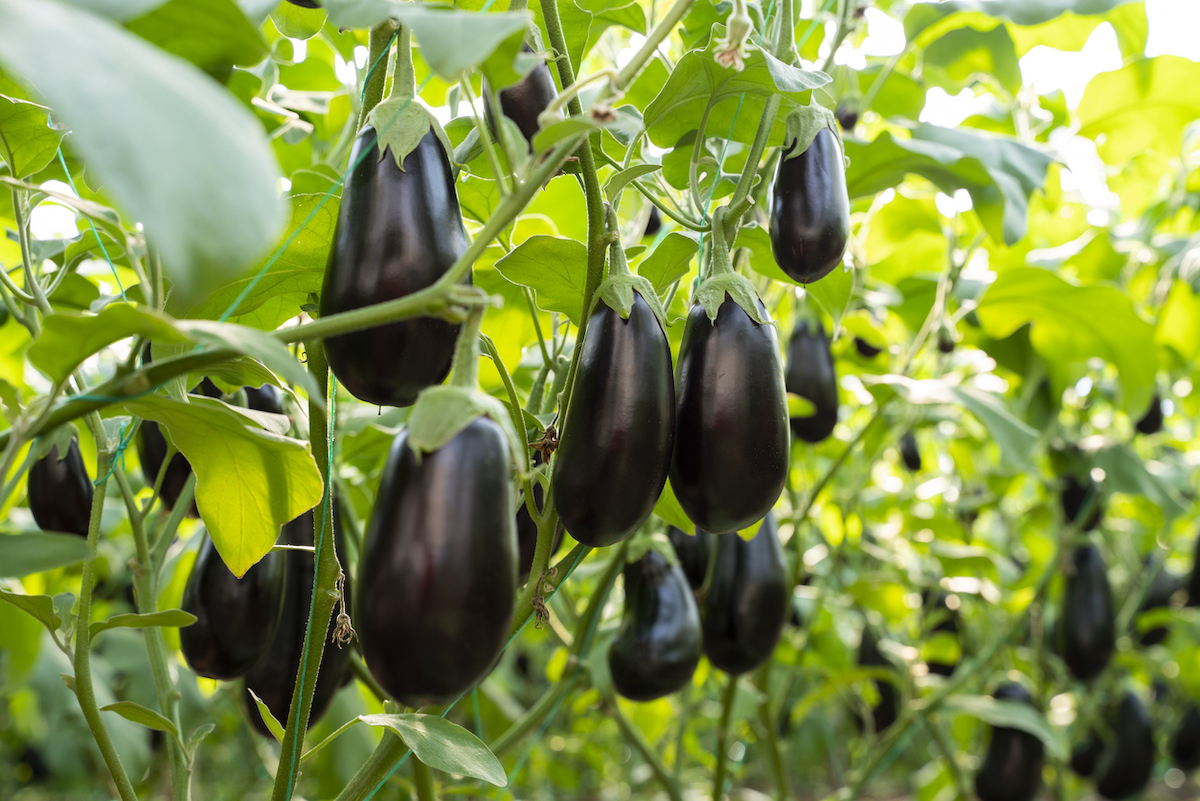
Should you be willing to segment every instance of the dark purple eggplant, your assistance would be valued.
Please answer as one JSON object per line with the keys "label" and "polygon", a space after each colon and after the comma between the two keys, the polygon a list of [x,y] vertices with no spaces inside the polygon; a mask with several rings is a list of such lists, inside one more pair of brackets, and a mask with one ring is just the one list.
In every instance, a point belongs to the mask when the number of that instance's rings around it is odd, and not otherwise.
{"label": "dark purple eggplant", "polygon": [[[879,733],[890,727],[897,720],[899,709],[899,699],[895,686],[891,682],[874,678],[874,685],[881,700],[872,708],[873,733]],[[892,668],[891,663],[886,660],[880,651],[876,640],[869,628],[864,627],[858,654],[858,664],[863,667],[879,667]]]}
{"label": "dark purple eggplant", "polygon": [[796,152],[795,147],[780,159],[775,181],[770,214],[770,237],[776,264],[792,279],[804,285],[826,276],[841,262],[850,234],[849,202],[841,147],[836,134],[827,128],[822,128],[805,151]]}
{"label": "dark purple eggplant", "polygon": [[657,317],[636,290],[628,320],[602,302],[598,303],[588,325],[553,470],[552,487],[555,503],[566,529],[578,542],[591,547],[609,546],[629,536],[649,518],[664,487],[671,460],[675,418],[675,399],[670,347]]}
{"label": "dark purple eggplant", "polygon": [[[264,657],[245,677],[245,686],[259,697],[278,721],[285,723],[288,716],[301,662],[315,579],[315,554],[307,551],[287,551],[287,579],[279,627]],[[335,622],[341,607],[340,602],[331,616],[310,711],[308,726],[318,721],[327,710],[348,672],[350,648],[338,646],[334,639]],[[287,545],[315,546],[314,512],[321,515],[321,505],[282,526],[282,538]],[[353,617],[352,599],[354,590],[345,560],[346,549],[339,515],[335,513],[334,546],[345,575],[344,594],[346,611]],[[244,692],[243,697],[248,718],[256,730],[265,737],[272,736],[249,694]]]}
{"label": "dark purple eggplant", "polygon": [[276,414],[283,414],[283,400],[282,393],[278,387],[270,384],[265,384],[260,387],[244,387],[248,408],[258,411]]}
{"label": "dark purple eggplant", "polygon": [[1095,772],[1099,761],[1104,751],[1104,744],[1096,732],[1092,731],[1085,740],[1073,749],[1069,764],[1070,769],[1078,775],[1084,778],[1091,777]]}
{"label": "dark purple eggplant", "polygon": [[789,465],[788,415],[778,342],[773,326],[757,324],[727,295],[713,323],[699,303],[691,307],[679,352],[675,445],[670,471],[671,486],[683,510],[700,528],[715,533],[734,532],[752,525],[767,515],[783,490]]}
{"label": "dark purple eggplant", "polygon": [[841,103],[836,107],[835,115],[841,128],[845,131],[849,131],[853,129],[859,120],[859,114],[858,110],[848,103]]}
{"label": "dark purple eggplant", "polygon": [[914,432],[909,431],[900,438],[899,445],[899,451],[904,465],[911,472],[920,472],[922,464],[920,452]]}
{"label": "dark purple eggplant", "polygon": [[673,545],[682,570],[693,590],[699,590],[703,585],[706,578],[712,550],[713,535],[701,529],[695,529],[695,535],[690,535],[676,527],[670,526],[667,531],[667,535]]}
{"label": "dark purple eggplant", "polygon": [[691,679],[703,651],[700,617],[694,598],[679,564],[671,564],[657,551],[649,550],[640,561],[625,565],[625,603],[622,625],[609,650],[608,661],[614,685],[619,694],[634,701],[651,701],[678,691]]}
{"label": "dark purple eggplant", "polygon": [[[1170,607],[1174,595],[1184,586],[1183,577],[1169,571],[1164,567],[1160,567],[1154,577],[1148,592],[1139,610],[1139,614],[1152,610]],[[1140,637],[1140,641],[1143,646],[1151,646],[1159,644],[1166,640],[1170,630],[1165,626],[1157,626],[1143,632]]]}
{"label": "dark purple eggplant", "polygon": [[1087,681],[1099,675],[1108,664],[1115,648],[1115,622],[1113,604],[1105,560],[1095,545],[1085,544],[1076,547],[1070,556],[1060,608],[1060,619],[1057,626],[1058,650],[1074,677]]}
{"label": "dark purple eggplant", "polygon": [[658,234],[662,227],[662,218],[657,206],[651,205],[648,219],[644,231],[643,236],[652,237]]}
{"label": "dark purple eggplant", "polygon": [[771,656],[780,637],[789,609],[789,586],[774,516],[768,513],[752,540],[743,540],[736,532],[716,535],[712,578],[704,600],[703,625],[705,654],[714,667],[732,675],[739,675],[759,666]]}
{"label": "dark purple eggplant", "polygon": [[1137,695],[1127,691],[1120,702],[1113,731],[1115,736],[1100,763],[1099,779],[1096,784],[1097,793],[1104,798],[1116,801],[1134,796],[1147,786],[1156,761],[1157,751],[1154,740],[1153,723],[1148,712]]}
{"label": "dark purple eggplant", "polygon": [[863,338],[855,336],[854,344],[857,351],[864,359],[873,359],[881,353],[882,349],[873,345]]}
{"label": "dark purple eggplant", "polygon": [[1155,393],[1147,410],[1143,416],[1139,419],[1135,425],[1137,431],[1142,434],[1149,435],[1157,433],[1162,430],[1164,419],[1161,396],[1157,393]]}
{"label": "dark purple eggplant", "polygon": [[271,551],[238,579],[226,566],[206,532],[199,552],[184,589],[180,608],[198,617],[195,623],[179,630],[182,654],[190,668],[200,676],[231,682],[245,675],[264,657],[279,626],[287,572],[287,564],[283,552]]}
{"label": "dark purple eggplant", "polygon": [[[557,97],[557,89],[547,64],[543,61],[516,84],[500,90],[499,96],[502,113],[515,123],[527,141],[531,143],[539,129],[538,118]],[[494,135],[497,129],[491,90],[485,90],[485,112]],[[526,44],[522,49],[529,54],[534,51]]]}
{"label": "dark purple eggplant", "polygon": [[1193,547],[1193,567],[1187,583],[1187,605],[1191,607],[1200,606],[1200,536],[1198,536]]}
{"label": "dark purple eggplant", "polygon": [[376,679],[395,699],[412,706],[453,700],[487,675],[508,639],[517,582],[517,556],[508,444],[501,427],[486,418],[478,418],[435,452],[423,454],[419,462],[408,445],[406,429],[397,436],[390,450],[364,542],[360,563],[357,626],[364,658]]}
{"label": "dark purple eggplant", "polygon": [[88,536],[93,496],[93,487],[82,458],[77,437],[72,437],[66,453],[60,460],[57,445],[52,446],[49,452],[30,467],[28,474],[28,506],[38,527],[44,531],[76,534],[82,537]]}
{"label": "dark purple eggplant", "polygon": [[[1038,737],[1023,730],[998,726],[993,728],[987,754],[975,780],[976,791],[981,801],[1032,801],[1040,787],[1044,756],[1044,745]],[[1034,706],[1033,700],[1028,691],[1018,684],[1006,683],[997,688],[993,695],[996,700],[1014,701]]]}
{"label": "dark purple eggplant", "polygon": [[[347,176],[320,299],[321,317],[404,297],[427,287],[442,277],[465,251],[468,244],[449,160],[438,137],[430,130],[399,167],[388,148],[379,153],[374,129],[367,127],[359,134],[349,160],[357,165]],[[449,372],[459,326],[437,318],[419,317],[327,339],[325,345],[331,369],[347,390],[361,400],[378,405],[409,406],[423,388],[441,383]],[[364,149],[367,157],[357,162]]]}
{"label": "dark purple eggplant", "polygon": [[794,329],[789,344],[785,383],[786,390],[812,402],[816,411],[809,417],[791,417],[790,426],[795,436],[809,443],[819,443],[831,434],[838,420],[838,385],[833,359],[823,325],[817,321],[801,320]]}
{"label": "dark purple eggplant", "polygon": [[1184,771],[1190,772],[1200,767],[1200,708],[1193,702],[1188,705],[1181,720],[1170,741],[1170,751],[1173,763]]}
{"label": "dark purple eggplant", "polygon": [[1087,519],[1081,529],[1087,531],[1095,529],[1100,523],[1103,515],[1103,499],[1099,485],[1087,474],[1082,480],[1072,474],[1062,476],[1060,499],[1065,518],[1067,523],[1073,523],[1083,508],[1085,504],[1092,496],[1096,496]]}

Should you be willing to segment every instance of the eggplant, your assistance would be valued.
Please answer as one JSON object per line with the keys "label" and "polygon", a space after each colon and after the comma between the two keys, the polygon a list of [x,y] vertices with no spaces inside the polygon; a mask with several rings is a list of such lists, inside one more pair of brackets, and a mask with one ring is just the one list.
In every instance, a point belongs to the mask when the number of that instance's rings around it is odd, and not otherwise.
{"label": "eggplant", "polygon": [[882,352],[882,348],[873,345],[863,338],[856,336],[854,340],[855,347],[860,356],[866,359],[873,359]]}
{"label": "eggplant", "polygon": [[850,210],[841,145],[836,134],[827,128],[822,128],[805,151],[797,152],[795,147],[783,155],[778,166],[770,212],[769,232],[775,259],[782,271],[798,283],[807,284],[823,278],[841,263],[850,233]]}
{"label": "eggplant", "polygon": [[287,0],[292,4],[299,7],[307,9],[316,9],[320,7],[315,0]]}
{"label": "eggplant", "polygon": [[[315,553],[289,549],[287,556],[287,578],[279,627],[264,657],[245,677],[245,686],[262,700],[276,719],[282,723],[287,720],[302,658],[315,578]],[[336,618],[342,607],[340,602],[331,614],[308,722],[309,727],[322,717],[349,672],[350,649],[336,644],[334,637]],[[321,505],[283,525],[281,536],[286,544],[311,547],[315,545],[314,514],[321,515]],[[333,543],[345,576],[343,589],[346,612],[352,615],[353,586],[345,560],[346,549],[340,516],[335,505]],[[242,692],[247,716],[256,730],[265,737],[272,736],[248,692]]]}
{"label": "eggplant", "polygon": [[[518,547],[518,564],[520,568],[519,583],[523,585],[528,578],[534,558],[538,533],[537,526],[529,512],[522,493],[519,497],[515,519]],[[565,531],[560,519],[551,546],[551,557],[558,553],[561,548]],[[543,500],[544,492],[540,483],[533,481],[533,499],[540,513],[543,509]],[[538,450],[533,457],[533,466],[537,467],[543,463],[542,453]]]}
{"label": "eggplant", "polygon": [[1193,550],[1193,567],[1187,583],[1187,605],[1193,607],[1200,606],[1200,537],[1197,537]]}
{"label": "eggplant", "polygon": [[282,393],[278,387],[270,384],[265,384],[260,387],[253,387],[247,386],[243,388],[246,395],[248,408],[258,411],[276,414],[283,414],[283,400]]}
{"label": "eggplant", "polygon": [[1086,502],[1093,495],[1097,496],[1087,519],[1082,526],[1082,530],[1087,531],[1095,529],[1100,523],[1103,515],[1103,498],[1099,497],[1101,492],[1099,485],[1087,474],[1082,481],[1073,474],[1067,474],[1061,478],[1061,491],[1060,500],[1064,515],[1067,523],[1074,523]]}
{"label": "eggplant", "polygon": [[[1169,607],[1174,596],[1184,586],[1183,578],[1165,569],[1161,566],[1153,579],[1148,592],[1139,610],[1139,614],[1155,609],[1165,608]],[[1140,636],[1141,645],[1148,647],[1162,643],[1168,637],[1169,629],[1165,626],[1157,626],[1143,632]]]}
{"label": "eggplant", "polygon": [[1170,741],[1170,751],[1173,763],[1184,771],[1191,772],[1200,766],[1200,708],[1194,702],[1189,704],[1181,720]]}
{"label": "eggplant", "polygon": [[657,206],[651,204],[650,211],[643,235],[647,237],[652,237],[658,234],[662,227],[662,220],[661,215]]}
{"label": "eggplant", "polygon": [[899,451],[904,465],[911,472],[915,473],[921,470],[922,463],[919,449],[914,432],[909,431],[902,436],[899,442]]}
{"label": "eggplant", "polygon": [[[1044,745],[1037,736],[1020,729],[996,726],[992,730],[987,754],[974,782],[980,801],[1032,801],[1041,785],[1041,777],[1044,760]],[[992,695],[997,700],[1013,701],[1034,706],[1033,700],[1026,688],[1014,683],[1004,683]]]}
{"label": "eggplant", "polygon": [[711,556],[713,535],[701,529],[696,529],[693,536],[674,526],[668,526],[667,536],[674,548],[680,566],[692,589],[697,591],[704,585]]}
{"label": "eggplant", "polygon": [[[543,60],[519,82],[499,91],[500,108],[504,116],[513,121],[527,141],[531,144],[540,127],[538,118],[557,97],[557,89],[547,64]],[[491,129],[494,135],[498,129],[491,89],[485,88],[485,112]],[[534,51],[527,45],[523,45],[523,51],[530,54]]]}
{"label": "eggplant", "polygon": [[1142,434],[1149,435],[1162,431],[1164,420],[1161,397],[1156,391],[1148,408],[1144,415],[1136,422],[1135,427],[1138,432]]}
{"label": "eggplant", "polygon": [[[159,425],[153,421],[143,420],[137,435],[137,450],[145,482],[150,488],[154,486],[168,450],[168,443]],[[172,509],[192,472],[190,464],[181,452],[176,451],[166,468],[159,494],[166,508]],[[222,392],[206,377],[190,394],[197,394],[212,398],[221,398]],[[192,517],[198,516],[198,511],[194,500],[188,515]],[[143,361],[149,363],[149,344],[144,351]]]}
{"label": "eggplant", "polygon": [[[872,708],[873,732],[877,734],[887,729],[896,721],[899,712],[898,705],[899,699],[894,684],[886,680],[874,679],[874,685],[881,700]],[[869,628],[864,627],[858,654],[858,664],[862,667],[879,667],[892,668],[891,663],[886,660],[880,651],[876,640]]]}
{"label": "eggplant", "polygon": [[770,658],[780,638],[789,609],[789,584],[774,516],[768,513],[751,541],[743,540],[736,532],[716,535],[712,578],[704,600],[703,626],[705,654],[714,667],[732,675],[739,675],[757,667]]}
{"label": "eggplant", "polygon": [[832,355],[823,325],[817,321],[810,322],[803,319],[794,329],[789,344],[785,383],[786,390],[812,402],[816,410],[810,417],[790,417],[790,426],[795,436],[809,443],[819,443],[831,434],[837,422],[839,405],[837,378]]}
{"label": "eggplant", "polygon": [[285,588],[287,565],[283,552],[270,551],[239,580],[226,566],[206,532],[198,554],[184,589],[180,608],[196,616],[196,623],[179,630],[182,653],[189,667],[198,675],[224,681],[236,680],[247,674],[265,655],[279,626]]}
{"label": "eggplant", "polygon": [[1058,651],[1074,677],[1087,681],[1099,675],[1108,664],[1115,648],[1115,621],[1112,597],[1103,556],[1093,544],[1076,546],[1070,557],[1060,609],[1060,619],[1057,626]]}
{"label": "eggplant", "polygon": [[1095,773],[1098,763],[1104,752],[1104,745],[1098,734],[1092,730],[1084,741],[1073,749],[1069,764],[1070,769],[1081,777],[1086,778],[1091,777]]}
{"label": "eggplant", "polygon": [[639,292],[634,291],[631,312],[627,321],[603,302],[598,303],[588,323],[554,467],[552,486],[555,503],[567,531],[579,542],[590,547],[605,547],[627,538],[649,518],[664,487],[671,461],[675,422],[675,399],[670,347],[658,319]]}
{"label": "eggplant", "polygon": [[357,626],[363,655],[373,675],[393,698],[412,707],[453,700],[488,674],[508,639],[517,582],[517,552],[507,439],[499,426],[486,418],[477,418],[437,451],[417,457],[407,443],[407,429],[397,436],[390,449],[361,553]]}
{"label": "eggplant", "polygon": [[84,538],[88,536],[94,490],[81,455],[77,435],[72,437],[66,453],[61,459],[57,445],[52,446],[48,453],[30,467],[27,478],[28,506],[38,527],[44,531],[76,534]]}
{"label": "eggplant", "polygon": [[852,130],[859,120],[859,113],[854,107],[847,103],[841,103],[836,108],[835,115],[841,128],[845,131]]}
{"label": "eggplant", "polygon": [[715,533],[733,532],[749,527],[766,516],[783,490],[789,465],[788,415],[778,342],[773,325],[755,323],[744,310],[726,295],[715,322],[710,321],[703,307],[697,303],[690,311],[683,335],[678,359],[674,452],[669,475],[674,494],[688,517],[702,529]]}
{"label": "eggplant", "polygon": [[[375,132],[369,125],[358,136],[349,161],[356,165],[345,180],[337,225],[325,273],[319,307],[322,317],[404,297],[430,286],[444,275],[466,250],[468,244],[450,163],[438,137],[431,129],[405,158],[402,171],[388,148],[379,154]],[[331,369],[347,390],[359,399],[376,405],[410,406],[423,388],[441,383],[449,372],[459,326],[434,317],[418,317],[326,339],[325,347]]]}
{"label": "eggplant", "polygon": [[654,700],[676,692],[690,681],[703,651],[703,640],[698,609],[684,573],[678,564],[670,564],[658,551],[650,550],[638,561],[625,565],[625,603],[621,627],[608,652],[608,662],[614,685],[618,693],[631,700],[642,702]]}
{"label": "eggplant", "polygon": [[1116,738],[1109,746],[1101,762],[1100,777],[1096,784],[1097,793],[1104,798],[1116,801],[1130,797],[1142,791],[1148,784],[1156,759],[1153,724],[1148,712],[1136,694],[1127,691],[1119,704],[1116,724],[1112,727]]}

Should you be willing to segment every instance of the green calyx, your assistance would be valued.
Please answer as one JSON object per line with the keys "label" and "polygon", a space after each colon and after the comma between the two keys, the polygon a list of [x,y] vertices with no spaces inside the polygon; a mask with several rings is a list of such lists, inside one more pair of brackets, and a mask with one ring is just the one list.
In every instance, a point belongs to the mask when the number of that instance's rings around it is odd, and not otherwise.
{"label": "green calyx", "polygon": [[367,123],[376,130],[378,147],[381,153],[390,148],[399,168],[404,169],[404,159],[411,153],[431,129],[437,136],[449,158],[453,157],[454,149],[440,124],[430,111],[416,97],[415,76],[411,55],[411,30],[401,25],[397,34],[398,49],[393,70],[392,88],[388,98],[377,105],[367,116]]}
{"label": "green calyx", "polygon": [[33,459],[40,459],[49,455],[53,448],[57,448],[57,460],[66,458],[71,441],[79,436],[76,426],[72,423],[68,423],[40,435],[35,441],[33,446]]}
{"label": "green calyx", "polygon": [[609,276],[597,289],[596,298],[618,313],[622,319],[628,319],[632,311],[633,293],[636,290],[651,309],[665,332],[669,325],[665,312],[651,282],[642,276],[633,275],[629,270],[623,247],[619,240],[613,242],[610,248],[610,263]]}
{"label": "green calyx", "polygon": [[785,120],[785,135],[783,153],[785,157],[794,157],[805,152],[822,128],[828,128],[836,138],[845,160],[845,150],[839,127],[833,111],[818,104],[814,101],[808,105],[800,106],[790,113]]}
{"label": "green calyx", "polygon": [[761,301],[755,288],[748,279],[734,272],[730,258],[729,245],[725,237],[725,224],[728,217],[728,207],[721,207],[714,212],[711,239],[711,255],[708,275],[693,294],[693,302],[701,304],[710,320],[715,321],[727,295],[755,321],[761,325],[772,324],[770,317],[760,308]]}

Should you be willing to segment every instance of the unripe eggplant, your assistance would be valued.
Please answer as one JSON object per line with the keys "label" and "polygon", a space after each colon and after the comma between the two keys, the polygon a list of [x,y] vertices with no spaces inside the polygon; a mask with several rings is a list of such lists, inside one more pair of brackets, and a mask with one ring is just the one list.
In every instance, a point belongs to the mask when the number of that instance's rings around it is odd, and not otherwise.
{"label": "unripe eggplant", "polygon": [[[880,697],[880,701],[872,708],[873,732],[877,734],[890,727],[898,718],[898,697],[895,686],[889,681],[874,679],[874,686]],[[878,643],[869,629],[864,627],[858,654],[858,664],[863,667],[891,667],[891,663],[887,661],[879,650]]]}
{"label": "unripe eggplant", "polygon": [[1184,771],[1191,772],[1200,766],[1200,708],[1194,702],[1189,704],[1170,742],[1170,752],[1174,764]]}
{"label": "unripe eggplant", "polygon": [[284,552],[270,551],[239,580],[226,566],[206,532],[203,542],[185,586],[180,608],[198,617],[195,623],[179,630],[182,653],[188,665],[197,675],[230,682],[247,674],[265,655],[279,626],[287,569]]}
{"label": "unripe eggplant", "polygon": [[669,479],[682,509],[700,528],[715,533],[733,532],[749,527],[767,515],[784,488],[789,464],[788,416],[778,343],[773,326],[757,324],[727,295],[713,323],[700,304],[694,305],[688,317],[679,352],[675,444]]}
{"label": "unripe eggplant", "polygon": [[488,674],[508,638],[517,579],[517,555],[508,443],[500,427],[487,418],[478,418],[436,451],[417,457],[408,444],[407,429],[397,436],[390,450],[365,538],[360,563],[357,627],[365,661],[377,680],[392,697],[411,706],[453,700]]}
{"label": "unripe eggplant", "polygon": [[1119,705],[1117,722],[1113,728],[1115,737],[1101,763],[1100,777],[1096,784],[1097,793],[1104,798],[1116,801],[1130,797],[1142,791],[1148,784],[1156,759],[1156,748],[1154,740],[1153,723],[1145,707],[1134,692],[1126,692]]}
{"label": "unripe eggplant", "polygon": [[567,531],[579,542],[590,547],[609,546],[629,536],[649,518],[666,482],[671,460],[675,421],[675,399],[670,347],[657,317],[636,290],[628,320],[602,302],[598,303],[587,327],[555,464],[552,485],[555,503]]}
{"label": "unripe eggplant", "polygon": [[770,658],[779,639],[789,610],[789,594],[788,581],[774,516],[768,513],[752,540],[745,541],[736,533],[717,534],[712,578],[704,602],[703,625],[705,654],[714,667],[732,675],[739,675],[757,667]]}
{"label": "unripe eggplant", "polygon": [[849,202],[841,147],[836,135],[827,128],[822,128],[805,151],[797,153],[794,148],[780,159],[775,182],[770,217],[770,237],[775,260],[784,273],[797,282],[807,284],[822,278],[840,264],[850,233]]}
{"label": "unripe eggplant", "polygon": [[[987,754],[975,780],[976,791],[981,801],[1032,801],[1040,786],[1044,757],[1044,745],[1038,737],[1023,730],[998,726],[993,728]],[[993,695],[996,700],[1014,701],[1034,706],[1033,700],[1027,690],[1018,684],[1006,683],[997,688]]]}
{"label": "unripe eggplant", "polygon": [[658,551],[650,550],[639,561],[625,565],[625,604],[622,625],[609,650],[608,661],[615,689],[624,697],[637,701],[650,701],[678,691],[691,679],[703,651],[700,617],[693,595],[679,564],[670,564]]}
{"label": "unripe eggplant", "polygon": [[899,450],[903,463],[908,470],[915,473],[921,470],[922,463],[919,449],[914,432],[909,431],[901,437],[899,444]]}
{"label": "unripe eggplant", "polygon": [[71,533],[84,537],[88,536],[93,496],[93,484],[89,477],[80,452],[78,438],[73,436],[64,456],[60,459],[57,445],[51,447],[49,452],[30,467],[28,475],[28,506],[39,528],[45,531]]}
{"label": "unripe eggplant", "polygon": [[699,590],[703,585],[706,578],[712,550],[713,535],[701,529],[696,528],[693,536],[674,526],[669,526],[666,534],[673,545],[681,568],[693,590]]}
{"label": "unripe eggplant", "polygon": [[[427,287],[442,277],[466,250],[468,245],[449,160],[438,137],[431,129],[398,167],[389,147],[379,154],[374,130],[367,126],[359,135],[349,159],[356,166],[345,179],[337,226],[325,273],[320,303],[322,317],[404,297]],[[449,372],[459,326],[434,317],[417,317],[335,337],[324,342],[330,366],[340,382],[359,399],[378,405],[409,406],[423,388],[441,383]],[[364,149],[367,157],[357,162]]]}
{"label": "unripe eggplant", "polygon": [[1139,433],[1148,435],[1157,433],[1162,430],[1164,419],[1161,396],[1156,392],[1153,397],[1149,406],[1143,417],[1139,419],[1135,425],[1136,429]]}
{"label": "unripe eggplant", "polygon": [[[538,118],[557,97],[557,90],[548,66],[544,61],[539,64],[520,81],[499,91],[500,105],[503,115],[513,121],[530,144],[540,128]],[[491,129],[494,134],[498,128],[490,89],[485,91],[485,112]],[[534,52],[528,45],[524,45],[523,50],[528,53]]]}
{"label": "unripe eggplant", "polygon": [[813,415],[806,417],[792,417],[789,424],[795,436],[809,443],[819,443],[832,433],[838,418],[838,384],[832,356],[823,325],[819,322],[802,320],[793,331],[789,344],[785,383],[786,390],[812,402],[815,408]]}
{"label": "unripe eggplant", "polygon": [[1071,474],[1062,476],[1060,501],[1067,523],[1073,523],[1089,498],[1096,495],[1096,500],[1092,504],[1091,511],[1082,527],[1084,531],[1095,529],[1101,521],[1103,513],[1103,499],[1099,485],[1088,475],[1082,480]]}
{"label": "unripe eggplant", "polygon": [[1060,619],[1057,626],[1058,650],[1074,677],[1087,681],[1100,674],[1107,665],[1115,649],[1115,622],[1112,598],[1104,558],[1094,545],[1085,544],[1076,547],[1070,557],[1060,609]]}
{"label": "unripe eggplant", "polygon": [[[289,549],[286,553],[288,566],[280,625],[263,658],[245,677],[245,686],[259,697],[278,721],[286,722],[289,712],[302,658],[315,578],[315,553]],[[336,618],[342,607],[339,601],[330,618],[309,716],[308,726],[318,721],[327,710],[348,671],[350,649],[337,644],[334,637]],[[323,508],[319,506],[282,526],[281,537],[286,544],[313,547],[315,543],[314,513],[319,516]],[[344,574],[343,597],[347,614],[352,614],[353,586],[345,560],[346,550],[340,519],[335,507],[333,541]],[[259,733],[267,738],[271,734],[248,693],[242,693],[248,718]]]}

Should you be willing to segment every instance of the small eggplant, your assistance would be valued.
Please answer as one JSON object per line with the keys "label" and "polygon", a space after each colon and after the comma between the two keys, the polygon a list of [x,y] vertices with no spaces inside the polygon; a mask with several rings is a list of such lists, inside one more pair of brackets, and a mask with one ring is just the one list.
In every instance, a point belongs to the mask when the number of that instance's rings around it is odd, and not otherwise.
{"label": "small eggplant", "polygon": [[71,533],[87,538],[93,498],[93,484],[89,477],[80,452],[78,438],[73,436],[65,454],[61,459],[57,445],[51,447],[49,452],[30,467],[28,475],[28,505],[36,523],[44,531]]}
{"label": "small eggplant", "polygon": [[819,443],[831,434],[837,422],[839,406],[837,376],[824,327],[820,322],[803,320],[794,329],[789,344],[785,383],[786,390],[812,402],[816,410],[810,417],[790,417],[790,426],[795,436],[809,443]]}
{"label": "small eggplant", "polygon": [[1115,737],[1101,762],[1101,773],[1096,785],[1097,793],[1104,798],[1116,801],[1134,796],[1147,786],[1155,764],[1157,752],[1154,740],[1153,723],[1145,707],[1134,692],[1126,692],[1119,705],[1116,723],[1113,727]]}
{"label": "small eggplant", "polygon": [[1155,393],[1148,408],[1143,417],[1139,419],[1135,425],[1137,431],[1142,434],[1149,435],[1157,433],[1162,430],[1164,419],[1161,396],[1157,393]]}
{"label": "small eggplant", "polygon": [[920,471],[922,466],[921,456],[914,432],[910,431],[901,437],[899,444],[899,451],[902,458],[902,462],[909,471],[915,473]]}
{"label": "small eggplant", "polygon": [[1057,626],[1058,651],[1075,677],[1087,681],[1100,674],[1107,665],[1115,649],[1115,622],[1112,597],[1105,561],[1095,545],[1085,544],[1076,547],[1070,557],[1060,609],[1060,619]]}
{"label": "small eggplant", "polygon": [[[544,61],[535,66],[520,82],[499,91],[500,106],[503,114],[515,123],[527,141],[532,144],[534,137],[539,129],[539,117],[557,97],[557,90],[548,65]],[[485,88],[485,111],[491,130],[495,133],[497,129],[494,106],[492,102],[490,89]],[[530,54],[534,51],[527,45],[523,45],[523,51]]]}
{"label": "small eggplant", "polygon": [[1191,772],[1200,766],[1200,708],[1194,702],[1189,704],[1180,722],[1171,739],[1170,746],[1170,752],[1174,764],[1184,771]]}
{"label": "small eggplant", "polygon": [[776,262],[788,277],[802,284],[814,282],[825,276],[841,263],[850,234],[850,210],[841,145],[836,134],[828,128],[822,128],[805,151],[796,153],[794,148],[780,159],[770,211],[770,237]]}

